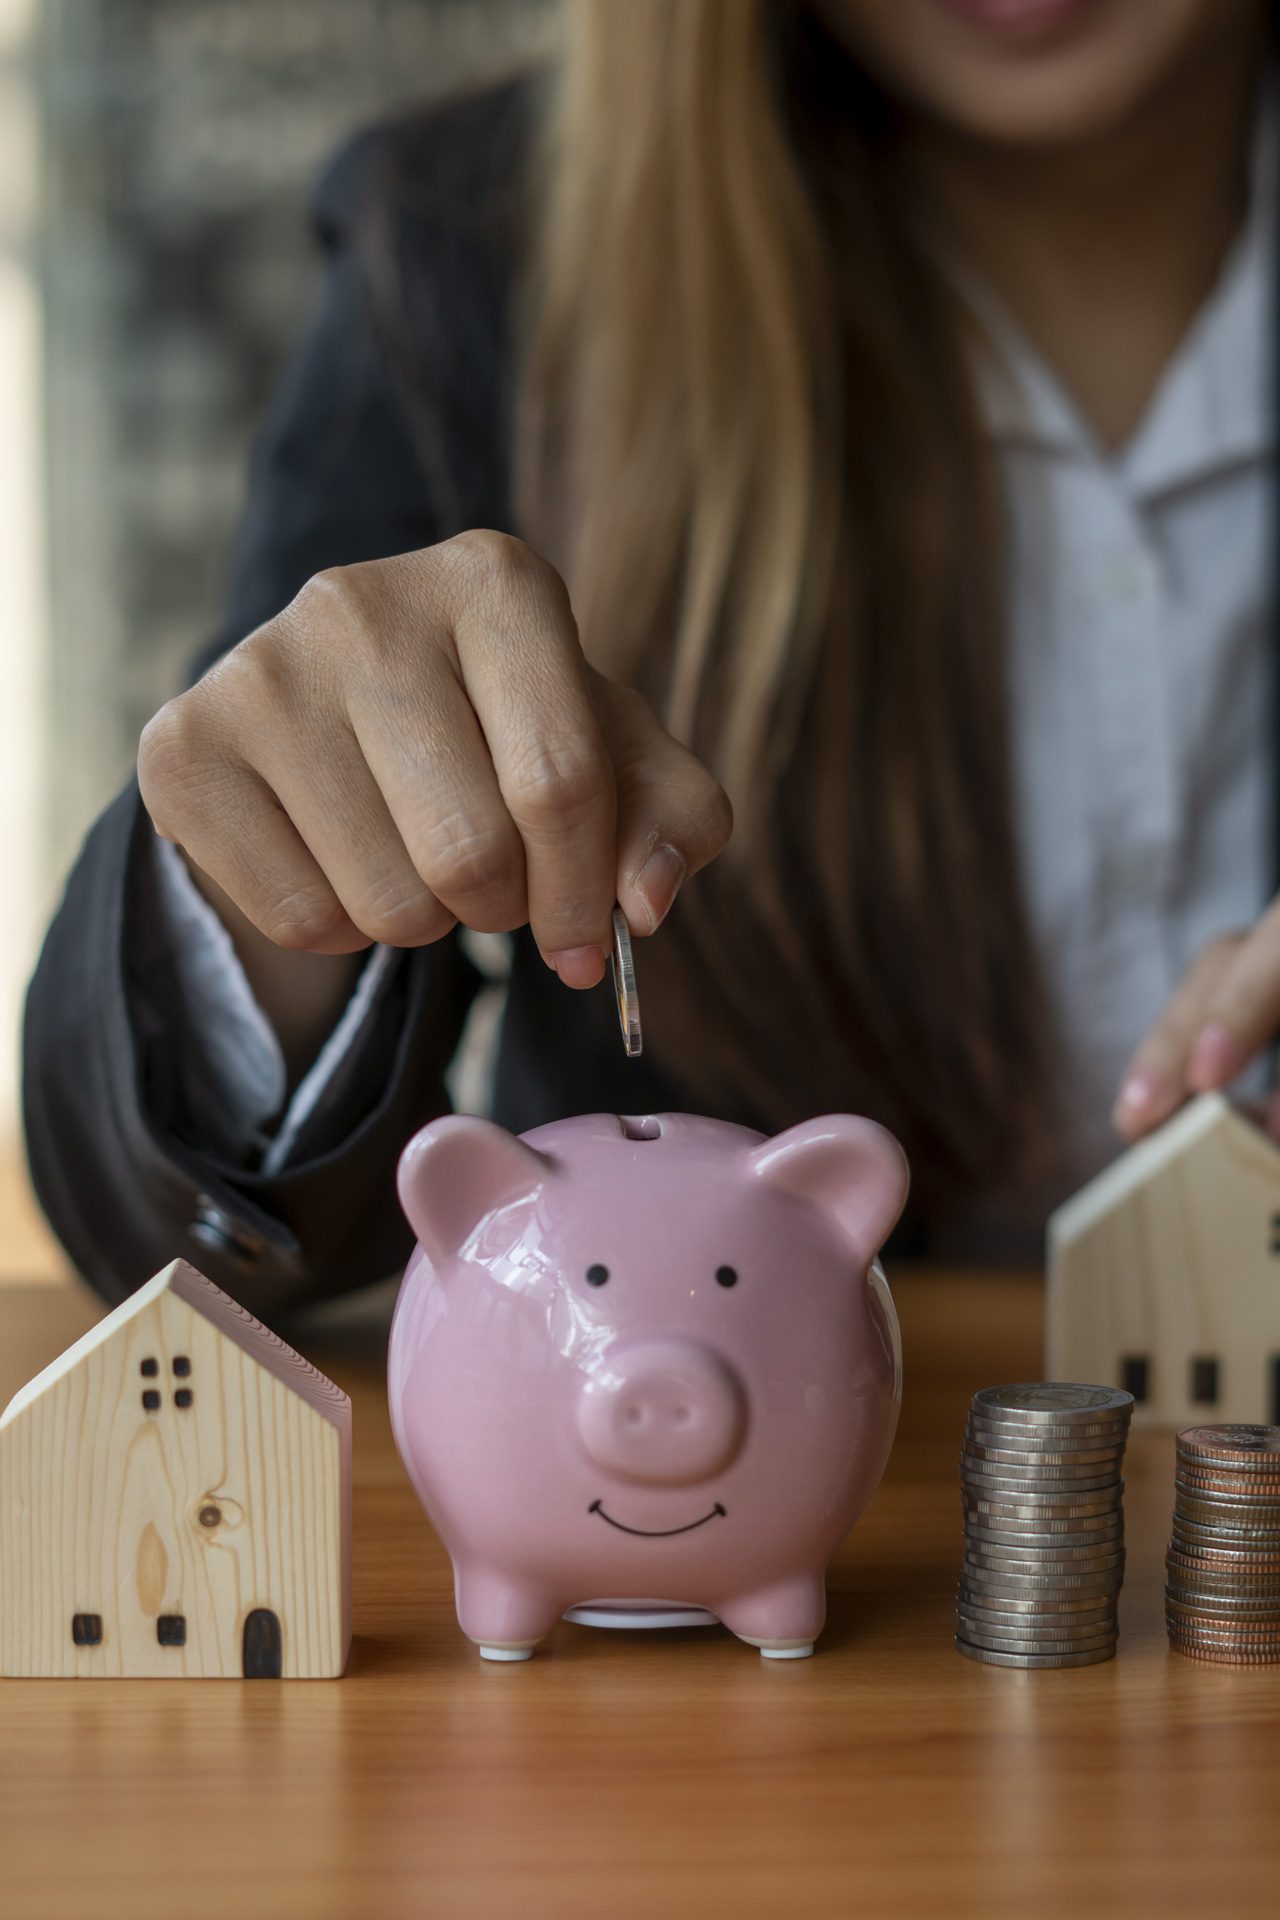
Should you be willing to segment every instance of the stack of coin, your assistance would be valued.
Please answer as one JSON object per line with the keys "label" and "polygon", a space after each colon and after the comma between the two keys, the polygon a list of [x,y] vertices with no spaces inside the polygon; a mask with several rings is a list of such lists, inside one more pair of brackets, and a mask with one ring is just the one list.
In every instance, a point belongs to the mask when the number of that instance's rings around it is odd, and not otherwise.
{"label": "stack of coin", "polygon": [[1100,1386],[1059,1383],[1036,1383],[982,1389],[972,1400],[960,1463],[964,1525],[964,1562],[957,1600],[957,1650],[970,1659],[992,1665],[1025,1668],[1084,1666],[1111,1658],[1117,1642],[1117,1604],[1124,1564],[1121,1466],[1134,1399],[1129,1393]]}
{"label": "stack of coin", "polygon": [[1280,1662],[1280,1426],[1219,1425],[1190,1428],[1177,1438],[1176,1493],[1171,1543],[1166,1561],[1166,1618],[1170,1644],[1181,1653],[1201,1661],[1236,1665]]}

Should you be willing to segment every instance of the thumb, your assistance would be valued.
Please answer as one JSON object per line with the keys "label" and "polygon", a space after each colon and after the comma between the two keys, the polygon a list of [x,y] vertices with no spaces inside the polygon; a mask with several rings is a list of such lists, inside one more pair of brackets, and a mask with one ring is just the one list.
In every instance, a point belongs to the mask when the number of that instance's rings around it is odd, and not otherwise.
{"label": "thumb", "polygon": [[666,732],[642,696],[597,678],[594,691],[608,749],[614,765],[617,795],[617,897],[634,935],[653,933],[669,911],[684,880],[714,859],[728,842],[732,828],[732,809],[723,788],[701,761]]}

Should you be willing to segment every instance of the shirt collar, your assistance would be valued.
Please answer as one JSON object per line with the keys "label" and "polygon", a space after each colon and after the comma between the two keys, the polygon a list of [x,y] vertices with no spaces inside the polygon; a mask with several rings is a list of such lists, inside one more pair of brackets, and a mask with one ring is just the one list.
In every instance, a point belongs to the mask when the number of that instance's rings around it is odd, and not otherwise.
{"label": "shirt collar", "polygon": [[998,442],[1061,457],[1109,462],[1126,490],[1142,500],[1155,498],[1229,467],[1265,459],[1274,449],[1273,342],[1278,168],[1280,164],[1280,107],[1270,89],[1262,102],[1251,168],[1250,202],[1246,220],[1216,284],[1164,372],[1140,424],[1124,447],[1108,454],[1071,397],[988,284],[968,265],[950,260],[947,267],[977,321],[980,335],[977,371],[980,410],[987,433]]}

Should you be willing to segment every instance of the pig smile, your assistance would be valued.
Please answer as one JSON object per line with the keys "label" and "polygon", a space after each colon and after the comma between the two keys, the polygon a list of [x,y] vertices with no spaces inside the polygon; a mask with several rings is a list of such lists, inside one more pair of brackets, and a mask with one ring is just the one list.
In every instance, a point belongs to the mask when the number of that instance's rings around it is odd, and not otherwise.
{"label": "pig smile", "polygon": [[726,1509],[718,1502],[714,1503],[712,1510],[697,1520],[680,1527],[662,1530],[647,1530],[630,1527],[614,1519],[605,1512],[601,1500],[597,1499],[588,1508],[589,1513],[596,1514],[609,1525],[620,1531],[641,1537],[665,1538],[695,1530],[716,1517],[726,1517]]}

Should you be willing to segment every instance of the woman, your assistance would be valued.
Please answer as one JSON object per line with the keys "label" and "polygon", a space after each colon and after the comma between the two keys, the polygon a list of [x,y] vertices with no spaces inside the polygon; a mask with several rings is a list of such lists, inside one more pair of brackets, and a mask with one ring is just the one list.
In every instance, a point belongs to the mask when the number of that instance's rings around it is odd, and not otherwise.
{"label": "woman", "polygon": [[[390,1179],[398,1147],[446,1102],[445,1075],[480,978],[458,929],[515,935],[492,1111],[518,1130],[568,1111],[694,1107],[770,1130],[824,1108],[869,1110],[900,1134],[914,1164],[917,1241],[945,1253],[1033,1249],[1046,1206],[1114,1151],[1107,1109],[1130,1138],[1247,1066],[1280,1018],[1280,928],[1271,893],[1268,284],[1274,247],[1266,95],[1271,8],[1246,0],[578,0],[556,71],[356,142],[319,188],[328,295],[266,429],[215,664],[144,731],[138,778],[91,835],[45,949],[28,1005],[26,1079],[31,1160],[42,1201],[80,1268],[114,1298],[179,1249],[264,1311],[388,1272],[406,1250]],[[637,936],[648,1051],[625,1062],[601,974],[615,897]]]}

